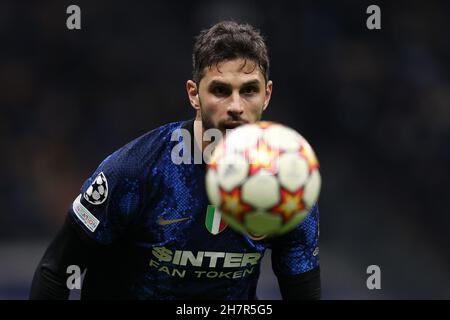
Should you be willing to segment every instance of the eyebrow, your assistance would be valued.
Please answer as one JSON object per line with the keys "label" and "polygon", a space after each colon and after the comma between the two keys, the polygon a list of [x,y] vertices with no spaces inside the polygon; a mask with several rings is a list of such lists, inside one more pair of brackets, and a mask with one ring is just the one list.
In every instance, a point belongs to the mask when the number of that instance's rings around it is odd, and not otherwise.
{"label": "eyebrow", "polygon": [[[223,86],[230,87],[230,84],[219,80],[212,80],[210,84],[209,83],[208,88],[210,88],[214,86]],[[253,80],[251,80],[243,83],[241,86],[242,87],[255,85],[258,86],[262,83],[257,79]]]}

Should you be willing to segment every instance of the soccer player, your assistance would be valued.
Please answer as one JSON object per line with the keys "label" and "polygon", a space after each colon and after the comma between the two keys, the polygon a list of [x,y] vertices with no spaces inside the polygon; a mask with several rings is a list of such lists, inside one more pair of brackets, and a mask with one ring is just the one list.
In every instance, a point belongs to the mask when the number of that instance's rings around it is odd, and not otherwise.
{"label": "soccer player", "polygon": [[[69,295],[67,284],[69,266],[76,266],[86,271],[81,294],[81,299],[257,299],[256,292],[261,260],[267,247],[272,250],[272,266],[278,280],[283,299],[319,299],[321,292],[318,245],[318,207],[314,206],[307,218],[292,231],[282,236],[271,238],[259,238],[235,232],[223,222],[210,223],[215,209],[209,204],[205,190],[205,164],[195,164],[193,157],[195,149],[202,150],[209,144],[201,138],[205,129],[216,128],[223,132],[241,125],[258,121],[269,104],[273,85],[269,78],[269,61],[265,42],[259,32],[250,25],[226,21],[201,32],[196,39],[193,52],[193,79],[188,81],[186,87],[189,100],[196,113],[195,119],[167,124],[155,129],[132,141],[108,156],[85,182],[70,208],[63,227],[46,251],[35,272],[30,295],[30,299],[67,299]],[[191,151],[191,164],[176,164],[172,159],[172,151],[180,141],[173,138],[173,132],[184,129],[192,135],[192,143],[186,143],[184,152]]]}

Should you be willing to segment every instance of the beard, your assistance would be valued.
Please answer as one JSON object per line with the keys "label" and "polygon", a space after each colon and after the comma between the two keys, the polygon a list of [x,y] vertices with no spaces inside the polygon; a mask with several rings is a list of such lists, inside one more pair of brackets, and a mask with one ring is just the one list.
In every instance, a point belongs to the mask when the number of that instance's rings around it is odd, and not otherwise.
{"label": "beard", "polygon": [[[252,122],[243,118],[237,114],[229,114],[225,119],[217,121],[219,123],[215,123],[210,113],[206,112],[203,108],[202,102],[199,96],[200,113],[203,129],[205,131],[209,129],[217,129],[221,131],[223,135],[226,135],[227,130],[232,130],[241,125],[246,124]],[[261,120],[263,111],[263,106],[261,106],[260,113],[256,117],[255,122]]]}
{"label": "beard", "polygon": [[[202,124],[205,131],[209,129],[211,129],[216,128],[216,124],[215,126],[214,123],[210,116],[205,112],[202,111],[202,109],[200,109],[201,110],[200,112],[201,114]],[[220,128],[218,128],[216,129],[223,130]]]}

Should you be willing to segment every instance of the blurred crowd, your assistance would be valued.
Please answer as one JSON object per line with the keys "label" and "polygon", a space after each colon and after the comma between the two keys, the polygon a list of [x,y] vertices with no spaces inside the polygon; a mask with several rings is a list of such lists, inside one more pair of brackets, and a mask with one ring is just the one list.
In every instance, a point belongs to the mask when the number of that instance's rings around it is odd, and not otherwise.
{"label": "blurred crowd", "polygon": [[[0,159],[0,195],[3,209],[0,215],[0,241],[8,241],[52,237],[83,182],[106,156],[133,138],[167,122],[191,118],[194,114],[187,101],[184,82],[191,77],[191,53],[195,35],[202,29],[222,19],[233,19],[255,24],[267,38],[271,60],[271,77],[274,82],[274,95],[264,118],[282,122],[297,129],[309,139],[319,156],[324,184],[321,200],[324,243],[334,249],[339,243],[351,245],[358,233],[378,235],[380,247],[392,245],[389,241],[397,241],[393,234],[409,236],[419,242],[426,238],[449,266],[450,254],[448,194],[450,182],[450,60],[450,4],[445,1],[398,2],[381,4],[382,30],[367,30],[365,4],[360,1],[278,3],[266,0],[243,3],[238,1],[138,2],[78,1],[82,14],[82,30],[70,31],[65,27],[67,1],[22,3],[10,0],[0,2],[0,145],[3,155]],[[364,238],[359,247],[373,248],[372,240]],[[391,223],[406,228],[393,231],[387,226]]]}

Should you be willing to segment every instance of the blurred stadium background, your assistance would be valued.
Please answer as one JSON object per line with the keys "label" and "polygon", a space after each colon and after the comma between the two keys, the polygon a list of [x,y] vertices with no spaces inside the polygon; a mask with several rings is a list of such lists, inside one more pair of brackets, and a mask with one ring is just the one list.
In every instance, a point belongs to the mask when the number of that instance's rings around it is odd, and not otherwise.
{"label": "blurred stadium background", "polygon": [[[185,82],[191,76],[191,53],[194,35],[222,18],[255,24],[268,39],[275,93],[265,118],[281,122],[298,130],[311,142],[320,159],[323,181],[321,200],[321,260],[324,299],[450,299],[450,222],[449,197],[450,183],[450,3],[446,1],[389,2],[341,1],[308,1],[284,2],[263,0],[243,2],[234,0],[173,2],[161,1],[25,1],[0,1],[0,145],[3,155],[0,159],[0,198],[3,210],[0,214],[0,299],[26,299],[34,269],[50,240],[55,234],[83,182],[105,156],[135,137],[164,123],[194,117],[186,98]],[[265,258],[259,289],[260,299],[279,299],[278,287],[270,269],[270,262]],[[71,4],[80,5],[82,13],[82,30],[70,32],[66,27],[66,7]],[[370,3],[381,6],[382,30],[371,31],[366,28],[366,8]],[[366,268],[373,264],[380,265],[382,290],[368,290]]]}

